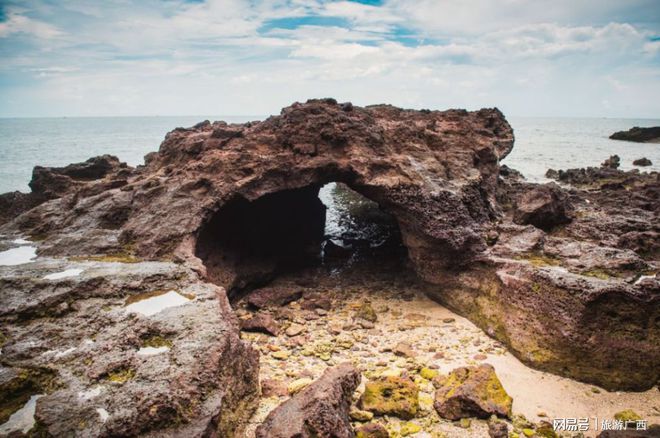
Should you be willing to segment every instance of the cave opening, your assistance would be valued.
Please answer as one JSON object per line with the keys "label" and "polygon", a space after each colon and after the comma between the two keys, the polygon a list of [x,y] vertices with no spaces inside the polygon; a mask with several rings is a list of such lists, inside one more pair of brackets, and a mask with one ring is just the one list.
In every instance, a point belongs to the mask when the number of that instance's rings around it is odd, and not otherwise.
{"label": "cave opening", "polygon": [[390,270],[406,263],[406,251],[396,219],[380,205],[340,182],[331,182],[324,185],[318,184],[296,189],[279,191],[262,196],[254,200],[238,197],[226,203],[206,221],[198,233],[196,254],[205,264],[209,280],[226,288],[230,299],[234,300],[252,289],[266,285],[279,275],[294,273],[300,270],[315,269],[339,277],[347,270],[367,266]]}

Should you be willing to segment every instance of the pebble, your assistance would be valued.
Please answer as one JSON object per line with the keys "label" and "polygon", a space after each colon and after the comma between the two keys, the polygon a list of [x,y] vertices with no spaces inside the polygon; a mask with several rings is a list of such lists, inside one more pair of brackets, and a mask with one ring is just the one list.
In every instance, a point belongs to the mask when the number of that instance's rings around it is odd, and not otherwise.
{"label": "pebble", "polygon": [[404,342],[400,342],[392,350],[395,355],[402,357],[407,357],[412,358],[416,356],[415,352],[409,344]]}
{"label": "pebble", "polygon": [[287,336],[293,337],[298,335],[302,333],[305,329],[305,327],[299,324],[293,323],[295,324],[292,324],[287,328],[285,332]]}
{"label": "pebble", "polygon": [[313,382],[313,380],[309,378],[301,378],[296,380],[295,380],[288,385],[287,389],[289,394],[292,395],[296,394],[309,385]]}
{"label": "pebble", "polygon": [[288,351],[280,350],[281,351],[276,351],[272,353],[271,354],[272,357],[279,360],[287,360],[290,356],[291,355]]}
{"label": "pebble", "polygon": [[369,421],[373,419],[374,415],[372,412],[356,409],[354,409],[350,411],[350,418],[356,421],[365,422]]}

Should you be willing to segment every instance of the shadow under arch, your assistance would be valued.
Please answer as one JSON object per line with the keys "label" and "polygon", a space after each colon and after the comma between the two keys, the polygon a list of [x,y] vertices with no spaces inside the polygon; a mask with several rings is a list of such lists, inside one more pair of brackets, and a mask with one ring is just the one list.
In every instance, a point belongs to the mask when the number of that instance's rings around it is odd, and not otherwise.
{"label": "shadow under arch", "polygon": [[397,221],[375,192],[346,178],[328,177],[308,186],[275,191],[251,200],[243,196],[237,196],[225,203],[208,217],[198,232],[195,254],[204,262],[209,280],[226,288],[231,301],[235,300],[251,289],[265,285],[280,274],[315,265],[339,266],[352,260],[358,255],[362,257],[373,256],[376,247],[380,255],[390,251],[399,256],[406,253]]}

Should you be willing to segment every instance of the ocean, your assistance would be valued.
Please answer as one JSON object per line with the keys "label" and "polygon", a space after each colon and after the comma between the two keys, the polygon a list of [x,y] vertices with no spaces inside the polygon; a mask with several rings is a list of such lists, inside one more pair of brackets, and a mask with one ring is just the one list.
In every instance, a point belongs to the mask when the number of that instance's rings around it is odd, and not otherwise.
{"label": "ocean", "polygon": [[[0,193],[17,190],[29,191],[28,184],[33,166],[62,166],[70,163],[83,161],[90,157],[103,154],[112,154],[131,165],[142,164],[144,155],[157,150],[166,133],[179,126],[190,126],[205,119],[232,122],[244,122],[252,120],[261,120],[265,116],[189,116],[185,117],[114,117],[92,118],[10,118],[0,119]],[[589,166],[596,166],[611,155],[618,154],[622,160],[622,169],[632,169],[632,160],[643,157],[650,159],[654,165],[641,170],[660,170],[660,144],[644,144],[611,140],[607,138],[612,132],[629,129],[634,126],[660,126],[660,119],[563,118],[544,118],[508,117],[514,129],[516,140],[513,151],[502,163],[522,172],[529,181],[545,181],[544,174],[548,168],[561,169]]]}

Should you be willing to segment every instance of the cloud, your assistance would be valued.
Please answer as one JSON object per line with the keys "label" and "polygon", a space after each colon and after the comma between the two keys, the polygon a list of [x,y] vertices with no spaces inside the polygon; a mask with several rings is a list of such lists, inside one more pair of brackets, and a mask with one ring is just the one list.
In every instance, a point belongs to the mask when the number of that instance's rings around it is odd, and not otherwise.
{"label": "cloud", "polygon": [[42,39],[47,39],[60,37],[64,33],[57,27],[50,24],[33,19],[15,12],[10,12],[7,17],[6,21],[0,23],[0,38],[6,38],[13,34],[27,34]]}
{"label": "cloud", "polygon": [[384,102],[417,107],[462,107],[497,106],[518,114],[640,115],[660,113],[660,101],[631,103],[627,96],[657,94],[659,75],[658,13],[651,0],[614,1],[558,0],[551,2],[524,0],[487,1],[483,0],[387,0],[373,5],[348,1],[258,0],[153,0],[110,2],[83,0],[63,0],[55,7],[45,0],[22,0],[20,5],[7,5],[4,21],[0,21],[0,96],[0,115],[262,114],[273,113],[293,101],[320,96],[332,96],[362,104]]}

